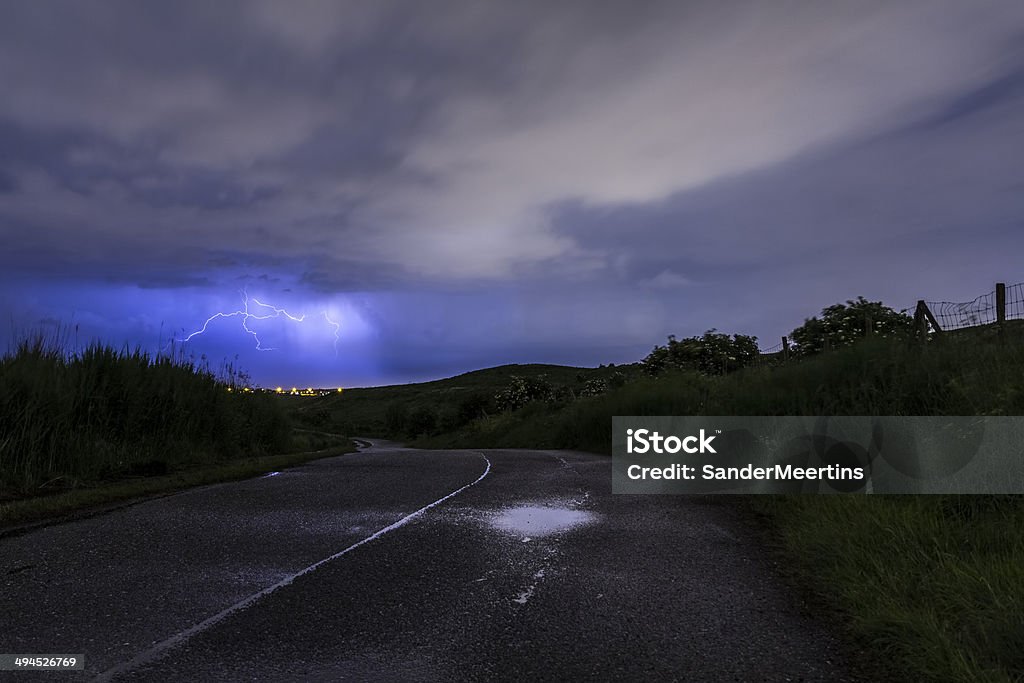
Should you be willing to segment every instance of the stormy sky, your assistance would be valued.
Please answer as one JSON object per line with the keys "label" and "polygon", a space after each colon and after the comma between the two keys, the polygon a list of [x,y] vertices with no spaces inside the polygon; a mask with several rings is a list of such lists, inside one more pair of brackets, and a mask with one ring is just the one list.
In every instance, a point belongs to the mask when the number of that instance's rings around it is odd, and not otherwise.
{"label": "stormy sky", "polygon": [[[692,335],[710,328],[757,335],[765,348],[826,305],[861,295],[903,308],[919,299],[960,301],[1024,277],[1024,4],[1017,0],[552,2],[130,1],[122,2],[7,2],[0,5],[0,335],[11,341],[27,331],[62,326],[77,344],[95,338],[157,350],[200,329],[211,314],[249,309],[246,332],[242,316],[218,318],[185,344],[189,353],[237,362],[261,385],[351,386],[420,380],[513,361],[588,365],[636,361],[669,334]],[[255,301],[306,317],[298,323]]]}

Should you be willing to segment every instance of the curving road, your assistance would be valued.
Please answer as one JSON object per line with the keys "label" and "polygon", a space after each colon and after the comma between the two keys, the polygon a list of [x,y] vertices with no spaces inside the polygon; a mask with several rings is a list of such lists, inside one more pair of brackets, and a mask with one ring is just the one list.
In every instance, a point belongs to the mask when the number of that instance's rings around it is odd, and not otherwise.
{"label": "curving road", "polygon": [[377,442],[359,453],[323,460],[257,479],[205,487],[133,505],[98,516],[0,538],[0,653],[85,653],[86,672],[0,674],[0,679],[63,679],[135,681],[379,681],[543,680],[860,681],[838,642],[797,608],[795,599],[777,580],[752,533],[733,512],[730,500],[673,496],[612,496],[609,458],[563,451],[418,451]]}

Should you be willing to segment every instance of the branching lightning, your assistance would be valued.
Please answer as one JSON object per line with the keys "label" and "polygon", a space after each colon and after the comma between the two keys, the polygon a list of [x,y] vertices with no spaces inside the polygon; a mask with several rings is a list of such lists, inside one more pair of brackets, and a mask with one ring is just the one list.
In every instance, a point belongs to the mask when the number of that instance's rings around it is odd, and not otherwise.
{"label": "branching lightning", "polygon": [[[175,341],[185,343],[205,333],[212,322],[220,318],[229,318],[240,317],[242,329],[254,339],[257,351],[274,351],[275,347],[265,347],[256,331],[249,327],[249,320],[264,320],[283,317],[300,324],[306,320],[306,314],[294,315],[286,310],[260,301],[254,297],[250,299],[246,291],[241,292],[243,305],[241,309],[228,312],[218,312],[210,316],[199,329],[184,337]],[[334,330],[334,351],[337,356],[341,324],[331,319],[327,311],[323,310],[316,317],[322,316],[325,320]],[[258,307],[257,311],[250,310],[250,301]],[[267,313],[259,310],[266,309]]]}

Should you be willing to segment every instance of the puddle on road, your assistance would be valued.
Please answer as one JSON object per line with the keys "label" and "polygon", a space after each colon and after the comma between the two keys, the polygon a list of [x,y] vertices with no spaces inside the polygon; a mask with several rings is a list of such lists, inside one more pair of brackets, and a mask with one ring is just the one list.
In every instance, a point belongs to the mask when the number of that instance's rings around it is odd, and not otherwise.
{"label": "puddle on road", "polygon": [[588,512],[566,508],[534,506],[521,506],[504,510],[497,514],[490,520],[490,524],[494,527],[501,530],[530,537],[535,537],[547,535],[567,530],[593,521],[594,515]]}

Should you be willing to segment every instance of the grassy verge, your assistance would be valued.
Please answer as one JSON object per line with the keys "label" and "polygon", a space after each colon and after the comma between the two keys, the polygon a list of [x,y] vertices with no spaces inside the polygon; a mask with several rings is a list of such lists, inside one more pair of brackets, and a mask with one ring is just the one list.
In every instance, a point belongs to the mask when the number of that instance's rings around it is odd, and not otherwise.
{"label": "grassy verge", "polygon": [[1024,507],[1019,500],[999,497],[903,496],[856,496],[780,497],[760,496],[751,503],[764,516],[802,585],[809,587],[822,603],[838,611],[852,635],[906,678],[917,681],[1007,682],[1024,680]]}
{"label": "grassy verge", "polygon": [[244,390],[245,376],[227,364],[215,373],[204,361],[169,355],[152,356],[138,350],[116,349],[98,344],[70,353],[60,338],[37,337],[22,342],[0,360],[0,501],[50,488],[74,488],[89,481],[117,479],[127,476],[164,474],[194,465],[212,464],[235,458],[280,453],[288,450],[292,431],[283,408],[272,397]]}
{"label": "grassy verge", "polygon": [[198,485],[248,477],[321,457],[349,452],[354,447],[343,437],[315,430],[293,430],[284,406],[271,396],[247,390],[247,377],[227,363],[215,372],[206,362],[174,353],[153,356],[144,352],[93,344],[82,350],[68,351],[65,339],[59,334],[26,338],[0,358],[0,526],[10,526]]}
{"label": "grassy verge", "polygon": [[162,476],[150,476],[110,482],[104,482],[51,495],[34,497],[0,504],[0,528],[9,527],[106,507],[125,501],[168,493],[201,485],[244,479],[268,472],[287,468],[313,460],[353,452],[356,448],[349,442],[319,450],[234,459],[223,463],[195,466]]}

